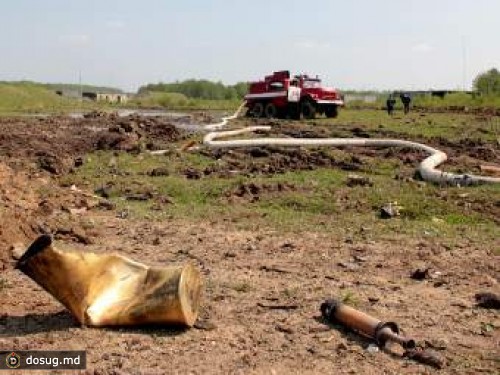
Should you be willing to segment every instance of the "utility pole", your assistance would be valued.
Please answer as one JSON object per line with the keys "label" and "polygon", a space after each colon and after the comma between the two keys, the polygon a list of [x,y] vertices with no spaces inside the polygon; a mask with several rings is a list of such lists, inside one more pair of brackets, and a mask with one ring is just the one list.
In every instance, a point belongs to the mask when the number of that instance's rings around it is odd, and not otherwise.
{"label": "utility pole", "polygon": [[468,91],[466,90],[467,82],[467,49],[465,36],[462,36],[462,63],[462,69],[463,67],[462,76],[462,85],[463,91]]}
{"label": "utility pole", "polygon": [[83,97],[82,82],[81,70],[79,70],[79,99],[81,103],[83,101]]}

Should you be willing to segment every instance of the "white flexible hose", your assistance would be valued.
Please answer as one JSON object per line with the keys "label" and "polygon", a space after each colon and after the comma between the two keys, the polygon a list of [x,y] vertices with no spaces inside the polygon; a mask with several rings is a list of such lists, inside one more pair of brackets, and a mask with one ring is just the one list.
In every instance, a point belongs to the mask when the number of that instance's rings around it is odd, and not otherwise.
{"label": "white flexible hose", "polygon": [[212,131],[220,129],[227,125],[228,121],[236,118],[243,107],[244,102],[237,111],[231,116],[223,118],[221,122],[211,125],[205,125],[203,128],[210,131],[203,139],[203,144],[210,148],[236,148],[266,146],[326,146],[339,147],[354,146],[377,147],[404,147],[424,151],[430,155],[420,163],[418,170],[423,180],[440,184],[447,184],[463,186],[468,185],[488,183],[500,183],[500,178],[492,177],[463,174],[457,174],[440,171],[436,168],[447,160],[447,156],[444,152],[429,146],[419,143],[409,141],[393,139],[337,138],[316,139],[312,138],[267,138],[218,140],[216,139],[234,136],[257,131],[268,131],[272,128],[268,126],[253,126],[235,130],[223,131]]}
{"label": "white flexible hose", "polygon": [[246,103],[244,100],[243,102],[233,115],[223,117],[219,123],[204,125],[202,127],[203,130],[211,131],[220,129],[226,126],[228,126],[227,125],[229,121],[237,118],[244,107]]}

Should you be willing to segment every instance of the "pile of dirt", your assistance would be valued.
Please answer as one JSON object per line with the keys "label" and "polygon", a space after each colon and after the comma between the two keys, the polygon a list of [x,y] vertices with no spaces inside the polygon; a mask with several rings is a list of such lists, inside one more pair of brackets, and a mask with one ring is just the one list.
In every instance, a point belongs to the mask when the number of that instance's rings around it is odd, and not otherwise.
{"label": "pile of dirt", "polygon": [[57,239],[88,244],[93,243],[93,238],[98,235],[98,230],[87,223],[85,219],[86,213],[91,210],[112,208],[106,201],[75,189],[58,187],[50,177],[48,178],[42,174],[35,174],[12,169],[4,163],[0,163],[0,236],[0,270],[13,265],[11,255],[12,249],[20,247],[22,251],[34,238],[43,233],[50,233]]}
{"label": "pile of dirt", "polygon": [[493,144],[488,143],[480,139],[463,139],[457,142],[451,141],[442,137],[437,137],[432,139],[432,143],[437,145],[437,147],[445,148],[451,155],[465,155],[478,160],[490,162],[500,162],[500,147],[494,147]]}
{"label": "pile of dirt", "polygon": [[363,167],[363,161],[359,158],[353,155],[348,161],[344,160],[340,160],[336,157],[327,149],[321,149],[266,147],[253,148],[237,150],[204,150],[200,151],[203,155],[208,156],[219,162],[206,168],[199,175],[207,176],[230,177],[236,175],[243,175],[247,176],[283,174],[289,171],[310,170],[326,167],[336,167],[344,170],[353,171],[360,171]]}
{"label": "pile of dirt", "polygon": [[139,152],[144,145],[149,148],[162,147],[183,138],[182,133],[166,120],[158,117],[143,117],[135,115],[121,118],[114,114],[93,113],[83,118],[77,119],[69,117],[31,118],[0,118],[0,155],[13,160],[21,160],[53,174],[62,174],[67,172],[79,162],[82,155],[97,150],[115,150],[129,152]]}
{"label": "pile of dirt", "polygon": [[241,183],[235,188],[231,190],[226,192],[225,195],[230,202],[241,200],[252,202],[259,201],[261,196],[266,195],[280,194],[280,193],[297,191],[297,187],[293,184],[289,183],[280,183],[282,182],[274,183],[268,183],[260,184],[252,182],[250,183]]}
{"label": "pile of dirt", "polygon": [[[289,136],[297,138],[333,138],[337,137],[344,138],[349,137],[402,139],[421,143],[434,147],[447,153],[450,159],[449,165],[453,165],[453,159],[466,155],[469,159],[460,161],[465,169],[472,170],[478,172],[478,167],[481,162],[487,162],[500,164],[500,148],[498,144],[477,138],[465,138],[458,140],[450,140],[443,137],[434,137],[428,138],[418,137],[381,128],[375,129],[365,129],[361,126],[350,126],[346,125],[326,126],[319,124],[310,126],[298,123],[284,121],[272,127],[271,134],[278,136]],[[428,156],[425,152],[406,148],[361,148],[356,148],[356,155],[372,157],[393,158],[402,160],[405,164],[416,165]]]}

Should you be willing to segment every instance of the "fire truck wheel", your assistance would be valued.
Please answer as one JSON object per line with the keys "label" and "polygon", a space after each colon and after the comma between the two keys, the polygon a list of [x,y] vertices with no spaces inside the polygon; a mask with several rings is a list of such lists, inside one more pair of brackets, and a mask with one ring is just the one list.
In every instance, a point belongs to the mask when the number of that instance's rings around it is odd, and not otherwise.
{"label": "fire truck wheel", "polygon": [[291,103],[288,105],[288,109],[287,112],[290,118],[294,120],[300,120],[301,114],[301,109],[298,103]]}
{"label": "fire truck wheel", "polygon": [[252,113],[253,117],[258,118],[262,117],[264,113],[264,107],[262,103],[258,102],[259,103],[255,103],[252,109]]}
{"label": "fire truck wheel", "polygon": [[314,119],[316,115],[316,109],[314,105],[314,104],[309,101],[306,101],[302,103],[301,107],[301,111],[304,118],[309,119]]}
{"label": "fire truck wheel", "polygon": [[267,119],[275,118],[277,115],[277,110],[276,106],[272,103],[268,103],[265,108],[265,115]]}
{"label": "fire truck wheel", "polygon": [[326,107],[325,112],[326,117],[331,118],[336,118],[338,115],[338,111],[337,106],[333,105]]}

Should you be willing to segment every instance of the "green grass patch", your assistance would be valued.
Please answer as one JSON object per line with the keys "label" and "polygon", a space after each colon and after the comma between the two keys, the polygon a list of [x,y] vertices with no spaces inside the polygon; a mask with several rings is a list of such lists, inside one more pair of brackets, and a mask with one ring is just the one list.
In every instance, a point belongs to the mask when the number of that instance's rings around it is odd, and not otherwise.
{"label": "green grass patch", "polygon": [[346,108],[339,111],[339,116],[335,119],[320,118],[316,120],[309,121],[308,123],[326,127],[332,131],[337,129],[340,136],[352,136],[351,129],[356,128],[381,134],[382,138],[395,137],[401,135],[411,139],[420,138],[428,139],[439,137],[452,141],[458,141],[464,139],[472,139],[490,142],[496,142],[500,135],[500,119],[493,117],[489,119],[474,115],[468,114],[436,113],[420,113],[412,112],[405,117],[401,112],[390,118],[383,110],[368,109],[364,110],[355,110]]}
{"label": "green grass patch", "polygon": [[[124,153],[99,152],[88,156],[84,165],[73,174],[63,177],[61,182],[66,185],[73,183],[93,189],[107,185],[111,186],[111,200],[116,203],[118,210],[127,210],[132,216],[162,221],[165,217],[195,220],[228,221],[243,229],[272,228],[282,231],[328,231],[357,236],[361,227],[370,227],[369,238],[391,238],[396,234],[405,234],[413,236],[432,236],[451,240],[465,236],[472,238],[495,239],[500,235],[498,226],[489,215],[474,211],[470,211],[453,199],[443,199],[442,194],[445,190],[451,198],[466,192],[471,201],[488,201],[489,197],[500,196],[500,186],[484,186],[468,188],[443,188],[435,185],[397,180],[393,178],[391,161],[376,162],[364,174],[372,179],[373,187],[348,187],[346,183],[348,172],[333,168],[322,168],[309,171],[295,171],[269,176],[239,176],[228,178],[204,176],[200,179],[188,179],[183,172],[189,168],[201,170],[218,162],[198,153],[184,153],[174,152],[169,155],[159,156],[144,154],[137,156]],[[290,184],[294,188],[278,192],[263,189],[256,201],[247,196],[237,197],[233,194],[240,184],[251,184],[271,186],[281,183]],[[154,199],[147,201],[130,201],[125,198],[127,193],[140,193],[146,191],[154,192],[156,197],[167,196],[173,203],[157,207]],[[380,207],[389,202],[395,202],[402,207],[400,216],[389,220],[382,220],[379,216]],[[166,167],[170,172],[169,176],[153,177],[146,172],[156,167]]]}

